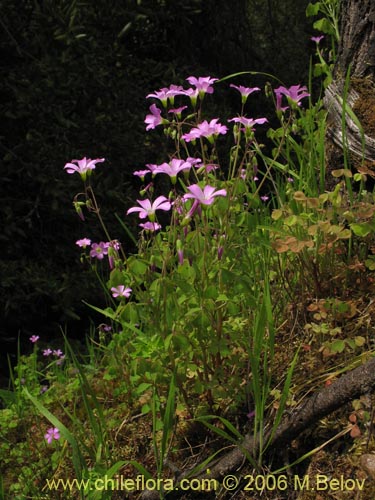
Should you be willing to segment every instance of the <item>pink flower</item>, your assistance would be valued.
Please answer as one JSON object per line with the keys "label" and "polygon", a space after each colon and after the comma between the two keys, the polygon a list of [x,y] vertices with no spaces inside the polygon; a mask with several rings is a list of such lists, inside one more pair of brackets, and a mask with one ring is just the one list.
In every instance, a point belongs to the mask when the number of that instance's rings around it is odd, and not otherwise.
{"label": "pink flower", "polygon": [[118,257],[118,251],[120,250],[121,246],[120,242],[117,240],[113,240],[109,242],[107,247],[108,249],[108,256],[109,266],[111,270],[115,267],[115,262]]}
{"label": "pink flower", "polygon": [[144,178],[147,174],[151,173],[150,170],[138,170],[140,171],[135,171],[134,170],[133,175],[140,177],[143,181],[144,179]]}
{"label": "pink flower", "polygon": [[181,107],[173,109],[169,109],[168,112],[168,113],[172,113],[178,116],[181,116],[182,111],[183,111],[188,107],[186,106],[181,106]]}
{"label": "pink flower", "polygon": [[82,248],[86,248],[87,246],[91,245],[91,240],[87,238],[84,238],[76,241],[76,245],[77,245]]}
{"label": "pink flower", "polygon": [[158,166],[159,165],[153,164],[146,164],[146,166],[149,170],[149,171],[153,173],[154,171]]}
{"label": "pink flower", "polygon": [[46,357],[52,354],[53,351],[49,348],[44,350],[43,351],[43,356],[47,356]]}
{"label": "pink flower", "polygon": [[149,221],[145,223],[140,223],[139,226],[144,229],[144,230],[153,232],[161,229],[162,226],[159,224],[155,222],[149,222]]}
{"label": "pink flower", "polygon": [[282,96],[284,95],[288,100],[292,101],[300,107],[300,101],[305,97],[311,96],[307,91],[307,87],[305,86],[295,85],[288,88],[281,86],[273,90],[276,95],[276,109],[279,110],[284,111],[289,107],[281,107]]}
{"label": "pink flower", "polygon": [[54,427],[55,428],[49,428],[44,436],[48,443],[51,444],[53,440],[57,440],[60,439],[60,433],[58,428]]}
{"label": "pink flower", "polygon": [[[97,163],[104,162],[105,160],[104,158],[92,160],[85,157],[80,160],[73,160],[69,163],[64,166],[68,174],[72,174],[78,172],[85,181],[86,175],[91,173],[92,170],[94,170]],[[77,165],[73,164],[77,162]]]}
{"label": "pink flower", "polygon": [[197,164],[203,163],[201,162],[203,161],[199,158],[189,157],[185,160],[190,163],[192,164],[190,165],[197,167],[195,168],[199,168],[201,166]]}
{"label": "pink flower", "polygon": [[166,102],[168,98],[167,91],[168,93],[168,88],[163,88],[158,91],[156,91],[147,95],[146,98],[156,98],[163,102]]}
{"label": "pink flower", "polygon": [[199,93],[205,93],[212,94],[214,91],[213,87],[211,86],[214,82],[218,80],[217,78],[205,77],[201,77],[197,78],[193,76],[189,76],[186,80],[197,89]]}
{"label": "pink flower", "polygon": [[197,201],[201,204],[206,205],[211,205],[214,201],[215,196],[226,196],[227,193],[225,189],[217,190],[213,187],[207,184],[202,190],[198,185],[199,184],[195,184],[187,187],[190,193],[186,193],[183,197],[185,200],[191,198]]}
{"label": "pink flower", "polygon": [[171,204],[168,199],[164,196],[160,196],[151,204],[150,199],[142,200],[136,200],[140,207],[132,207],[127,211],[127,215],[134,212],[139,212],[139,217],[142,219],[148,217],[152,223],[155,219],[155,214],[156,210],[162,210],[167,211],[171,209]]}
{"label": "pink flower", "polygon": [[180,250],[177,250],[178,259],[179,263],[179,265],[183,265],[184,261],[184,254],[183,249],[178,249]]}
{"label": "pink flower", "polygon": [[260,197],[261,200],[265,202],[269,199],[269,196],[265,195],[264,195]]}
{"label": "pink flower", "polygon": [[91,246],[90,257],[95,258],[99,259],[97,260],[101,260],[105,257],[104,256],[108,254],[108,248],[109,244],[105,242],[100,242],[99,244],[95,243],[94,242]]}
{"label": "pink flower", "polygon": [[58,357],[62,357],[64,356],[63,353],[60,349],[56,349],[58,350],[53,350],[53,355]]}
{"label": "pink flower", "polygon": [[235,117],[231,119],[228,119],[228,122],[232,122],[239,123],[245,126],[246,129],[252,129],[255,124],[263,124],[269,121],[265,118],[260,118],[256,119],[248,118],[242,116],[240,117]]}
{"label": "pink flower", "polygon": [[33,335],[29,338],[30,342],[35,343],[39,340],[39,336],[37,335]]}
{"label": "pink flower", "polygon": [[168,175],[171,179],[173,184],[175,184],[177,175],[180,172],[186,170],[190,170],[193,164],[187,160],[176,159],[174,158],[168,163],[164,163],[158,166],[153,170],[153,174],[164,173]]}
{"label": "pink flower", "polygon": [[146,130],[154,129],[154,128],[162,123],[161,112],[161,110],[154,104],[152,104],[149,109],[152,113],[146,116],[144,122],[149,125],[147,125]]}
{"label": "pink flower", "polygon": [[119,285],[119,286],[111,288],[112,295],[114,298],[118,297],[122,297],[129,298],[132,292],[132,289],[128,287],[126,289],[124,285]]}
{"label": "pink flower", "polygon": [[171,84],[169,88],[165,87],[153,93],[147,95],[146,98],[151,98],[151,97],[159,99],[163,104],[165,106],[169,98],[172,104],[176,95],[181,95],[185,92],[184,91],[182,86],[175,85]]}
{"label": "pink flower", "polygon": [[311,37],[311,41],[315,42],[315,43],[319,44],[322,39],[324,39],[324,35],[320,35],[322,36],[315,36]]}
{"label": "pink flower", "polygon": [[106,332],[110,332],[112,329],[113,328],[109,325],[103,323],[99,325],[98,330],[102,333]]}
{"label": "pink flower", "polygon": [[196,88],[189,88],[185,90],[184,89],[183,94],[189,97],[193,105],[195,106],[197,99],[197,98],[199,94],[199,90]]}
{"label": "pink flower", "polygon": [[230,87],[234,88],[240,92],[242,97],[242,103],[244,104],[246,101],[248,96],[252,93],[258,91],[260,91],[260,88],[256,87],[252,88],[245,87],[241,85],[238,86],[233,84],[230,84]]}
{"label": "pink flower", "polygon": [[182,139],[183,139],[187,142],[193,141],[201,137],[205,137],[211,139],[216,136],[220,134],[226,134],[227,130],[228,130],[226,126],[219,123],[217,118],[211,120],[208,124],[207,120],[206,120],[199,124],[196,128],[192,128],[189,133],[182,135]]}

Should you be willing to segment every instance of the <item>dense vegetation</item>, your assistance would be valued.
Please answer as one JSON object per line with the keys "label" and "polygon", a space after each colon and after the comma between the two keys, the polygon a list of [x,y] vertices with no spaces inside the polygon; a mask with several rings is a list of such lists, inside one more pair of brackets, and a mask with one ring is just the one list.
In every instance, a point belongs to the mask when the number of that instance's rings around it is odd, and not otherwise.
{"label": "dense vegetation", "polygon": [[[68,334],[81,337],[88,324],[88,312],[81,299],[88,299],[97,289],[89,273],[83,272],[74,250],[74,242],[82,233],[82,223],[66,205],[75,182],[65,177],[62,168],[68,158],[97,157],[105,156],[112,175],[100,174],[96,184],[97,196],[108,201],[102,206],[107,222],[125,246],[133,248],[127,234],[117,227],[116,213],[122,217],[137,193],[132,171],[151,161],[162,161],[166,152],[162,141],[150,141],[144,132],[143,119],[148,107],[143,97],[151,90],[173,82],[182,83],[188,74],[211,74],[218,77],[240,70],[260,70],[276,74],[288,84],[305,79],[309,62],[303,55],[314,46],[309,40],[311,26],[304,19],[304,1],[298,9],[286,2],[281,9],[277,2],[237,1],[235,9],[228,9],[227,2],[193,0],[187,1],[109,1],[83,2],[75,0],[24,1],[17,3],[7,0],[1,5],[1,110],[0,139],[2,171],[1,195],[2,247],[0,270],[2,275],[0,336],[8,350],[15,351],[18,335],[24,343],[32,333],[43,333],[43,337],[52,338],[66,323]],[[286,47],[278,60],[271,56],[278,45]],[[99,232],[91,225],[92,236],[99,236]],[[240,26],[234,33],[225,26]],[[248,16],[242,16],[247,3]]]}
{"label": "dense vegetation", "polygon": [[[374,199],[366,184],[367,177],[343,150],[343,164],[332,172],[334,188],[326,190],[326,141],[327,115],[321,97],[331,78],[337,40],[338,2],[327,0],[307,7],[321,33],[306,43],[314,52],[306,84],[269,75],[267,66],[248,69],[244,56],[234,69],[231,57],[246,30],[246,18],[234,39],[222,37],[223,57],[210,58],[220,25],[260,2],[238,2],[242,9],[229,12],[222,2],[158,2],[158,9],[151,10],[151,2],[125,3],[122,12],[116,1],[90,7],[80,2],[27,3],[21,13],[8,5],[6,28],[17,16],[22,26],[19,33],[7,31],[14,42],[14,55],[35,60],[25,74],[12,58],[7,90],[17,96],[18,109],[6,109],[8,185],[17,185],[22,201],[1,207],[8,220],[3,238],[16,244],[3,261],[9,289],[21,280],[17,272],[28,273],[30,282],[23,282],[21,292],[36,291],[25,314],[42,314],[35,298],[47,296],[60,316],[81,314],[80,300],[100,318],[87,335],[85,349],[75,347],[65,334],[53,341],[44,329],[27,332],[30,354],[19,351],[9,390],[1,390],[1,498],[62,498],[113,499],[142,495],[142,486],[121,488],[110,480],[141,477],[151,485],[160,480],[156,498],[163,498],[171,481],[189,469],[192,476],[208,470],[228,445],[238,445],[246,432],[258,437],[253,453],[246,451],[241,475],[267,475],[277,481],[277,499],[294,497],[287,473],[314,475],[314,460],[325,446],[330,458],[320,457],[321,463],[363,480],[354,457],[372,446],[365,432],[372,423],[371,406],[366,398],[356,400],[335,419],[318,422],[307,438],[296,439],[286,457],[271,448],[272,438],[285,413],[295,412],[307,395],[333,383],[339,376],[362,363],[372,352],[372,302],[365,299],[373,287]],[[232,486],[218,481],[211,497],[227,498]],[[198,43],[210,13],[209,45]],[[25,253],[23,269],[12,271],[17,252]],[[7,316],[16,318],[16,302],[8,296]],[[177,52],[171,51],[170,41],[182,25]],[[255,59],[267,51],[263,29]],[[276,499],[274,488],[269,484],[259,495]],[[29,104],[26,91],[32,84],[36,99]],[[30,242],[24,226],[40,232]],[[372,498],[373,492],[367,483],[362,498]],[[70,199],[74,201],[69,225],[66,221]],[[335,445],[347,453],[336,461]],[[84,481],[65,486],[58,479]],[[47,243],[48,239],[58,243],[53,254]],[[60,62],[53,72],[49,59]],[[201,67],[192,63],[199,52]],[[184,498],[198,498],[198,492],[189,493]],[[221,17],[213,8],[222,3]],[[108,43],[102,46],[98,32]]]}

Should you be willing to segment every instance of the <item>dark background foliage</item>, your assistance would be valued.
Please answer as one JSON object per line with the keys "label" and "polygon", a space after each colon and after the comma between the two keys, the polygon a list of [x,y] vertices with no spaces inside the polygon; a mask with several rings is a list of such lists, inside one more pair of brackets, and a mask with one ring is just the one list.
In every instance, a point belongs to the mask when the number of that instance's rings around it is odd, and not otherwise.
{"label": "dark background foliage", "polygon": [[[99,304],[101,294],[91,273],[81,265],[75,241],[85,235],[99,242],[103,238],[93,216],[83,222],[77,217],[71,204],[73,196],[80,188],[80,179],[63,171],[64,164],[74,158],[107,158],[95,174],[95,188],[112,237],[120,240],[129,252],[133,246],[117,222],[115,214],[123,218],[126,209],[137,195],[137,183],[131,172],[149,162],[165,161],[165,148],[161,135],[146,136],[143,120],[150,104],[145,99],[146,93],[171,83],[182,84],[189,75],[222,77],[233,72],[249,70],[273,73],[288,85],[306,81],[312,45],[309,39],[313,33],[311,21],[305,18],[306,0],[235,0],[96,0],[88,2],[76,0],[3,0],[0,9],[0,68],[1,120],[0,124],[1,198],[0,210],[2,251],[0,255],[1,292],[0,337],[6,350],[13,350],[18,334],[24,341],[33,333],[48,338],[58,335],[59,326],[66,327],[69,335],[83,336],[89,324],[91,314],[81,299]],[[241,77],[237,81],[251,85],[265,82],[255,78]]]}

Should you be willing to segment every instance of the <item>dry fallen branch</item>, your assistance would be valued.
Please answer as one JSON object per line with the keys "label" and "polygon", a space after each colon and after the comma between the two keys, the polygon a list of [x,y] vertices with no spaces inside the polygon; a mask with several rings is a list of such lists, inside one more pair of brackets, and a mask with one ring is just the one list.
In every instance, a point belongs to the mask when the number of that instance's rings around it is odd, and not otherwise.
{"label": "dry fallen branch", "polygon": [[[298,408],[291,414],[285,416],[271,439],[272,450],[285,446],[313,424],[352,400],[362,395],[371,393],[375,388],[375,356],[364,364],[346,374],[308,399],[304,405]],[[239,447],[235,448],[213,463],[209,464],[210,472],[209,476],[202,474],[190,476],[191,471],[184,471],[175,482],[177,487],[179,481],[186,477],[201,479],[205,478],[219,480],[224,476],[238,469],[244,461],[244,454],[248,453],[254,456],[258,448],[258,440],[248,433]],[[145,491],[141,496],[141,500],[160,500],[159,491]],[[187,491],[173,490],[166,495],[168,499],[177,499]],[[269,432],[264,441],[267,442],[271,435]]]}

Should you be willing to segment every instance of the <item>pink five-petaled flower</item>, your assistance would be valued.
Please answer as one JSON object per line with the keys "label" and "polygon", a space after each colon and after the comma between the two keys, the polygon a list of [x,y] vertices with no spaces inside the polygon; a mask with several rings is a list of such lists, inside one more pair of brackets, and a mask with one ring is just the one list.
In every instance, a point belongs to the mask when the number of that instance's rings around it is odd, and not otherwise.
{"label": "pink five-petaled flower", "polygon": [[163,120],[161,116],[161,110],[154,104],[152,104],[149,108],[151,114],[146,115],[144,122],[147,124],[146,130],[154,129],[157,126],[161,124]]}
{"label": "pink five-petaled flower", "polygon": [[222,134],[226,134],[228,130],[226,126],[219,123],[217,118],[210,120],[209,124],[206,119],[196,127],[191,129],[189,133],[182,135],[182,139],[188,142],[193,141],[201,137],[206,137],[213,143],[213,137]]}
{"label": "pink five-petaled flower", "polygon": [[230,84],[230,87],[234,88],[240,92],[242,97],[242,102],[244,105],[246,101],[248,96],[252,93],[256,91],[260,91],[260,88],[258,87],[251,88],[245,87],[241,85],[238,86],[233,84]]}
{"label": "pink five-petaled flower", "polygon": [[112,287],[111,289],[112,295],[114,298],[118,297],[122,297],[129,298],[132,292],[132,289],[123,285],[119,285],[116,287]]}
{"label": "pink five-petaled flower", "polygon": [[91,245],[91,240],[87,238],[83,238],[81,239],[76,241],[76,245],[77,245],[82,248],[86,248],[87,246]]}
{"label": "pink five-petaled flower", "polygon": [[171,84],[169,88],[165,87],[160,89],[159,91],[155,91],[155,92],[147,95],[146,98],[151,98],[151,97],[159,99],[162,103],[164,105],[168,104],[167,103],[168,99],[170,100],[171,104],[173,104],[175,96],[184,94],[184,91],[182,86],[175,85]]}
{"label": "pink five-petaled flower", "polygon": [[186,80],[197,89],[201,96],[205,93],[211,94],[215,91],[214,90],[212,86],[213,83],[218,80],[217,78],[205,77],[199,77],[197,78],[193,76],[189,76]]}
{"label": "pink five-petaled flower", "polygon": [[153,174],[163,173],[168,174],[171,180],[174,185],[176,182],[177,174],[181,171],[190,170],[192,166],[192,162],[185,160],[173,158],[169,163],[164,163],[158,166],[153,170]]}
{"label": "pink five-petaled flower", "polygon": [[315,36],[311,37],[311,41],[315,42],[315,43],[319,44],[320,42],[324,37],[324,35],[320,35],[322,36]]}
{"label": "pink five-petaled flower", "polygon": [[39,336],[37,335],[33,335],[29,338],[30,342],[35,343],[39,340]]}
{"label": "pink five-petaled flower", "polygon": [[108,251],[109,243],[105,242],[100,242],[99,244],[95,243],[94,242],[91,246],[90,255],[91,258],[96,258],[100,260],[101,260],[105,257],[104,256],[108,254]]}
{"label": "pink five-petaled flower", "polygon": [[276,109],[279,110],[284,111],[289,107],[281,107],[282,95],[287,96],[288,100],[293,101],[296,105],[300,106],[300,101],[305,97],[311,96],[307,91],[307,87],[305,86],[295,85],[288,88],[281,86],[273,90],[276,95]]}
{"label": "pink five-petaled flower", "polygon": [[[73,160],[69,163],[67,163],[64,167],[69,175],[77,172],[80,174],[82,179],[85,180],[87,174],[91,174],[91,171],[95,169],[97,163],[104,162],[105,160],[104,158],[92,160],[85,157],[80,160]],[[76,163],[77,165],[73,164]]]}
{"label": "pink five-petaled flower", "polygon": [[49,348],[46,348],[48,349],[43,350],[43,356],[47,356],[51,355],[53,351]]}
{"label": "pink five-petaled flower", "polygon": [[183,94],[189,97],[191,102],[193,105],[194,107],[196,104],[197,98],[199,94],[199,90],[196,88],[189,88],[185,90],[184,89]]}
{"label": "pink five-petaled flower", "polygon": [[60,439],[60,432],[58,428],[54,427],[55,428],[49,428],[44,436],[48,443],[51,444],[53,440],[57,440]]}
{"label": "pink five-petaled flower", "polygon": [[135,171],[134,170],[133,175],[140,177],[140,178],[144,183],[144,180],[146,175],[151,173],[151,171],[146,169],[144,170]]}
{"label": "pink five-petaled flower", "polygon": [[255,124],[263,124],[267,122],[268,122],[267,118],[257,118],[259,119],[247,118],[243,116],[242,116],[240,117],[235,117],[231,119],[228,119],[228,122],[233,122],[242,124],[247,129],[252,129]]}
{"label": "pink five-petaled flower", "polygon": [[145,223],[140,223],[139,226],[143,229],[147,231],[153,232],[161,229],[162,226],[156,222],[149,222],[149,221]]}
{"label": "pink five-petaled flower", "polygon": [[185,200],[191,198],[203,205],[211,205],[214,201],[215,196],[226,196],[227,194],[225,189],[216,190],[216,188],[209,185],[206,185],[203,189],[196,184],[188,186],[190,193],[186,193],[183,197]]}
{"label": "pink five-petaled flower", "polygon": [[127,215],[134,212],[139,212],[139,217],[142,219],[148,217],[151,222],[155,222],[155,214],[156,210],[160,210],[169,211],[171,208],[171,204],[168,199],[164,196],[160,196],[151,204],[150,199],[140,200],[136,200],[140,207],[132,207],[127,211]]}

